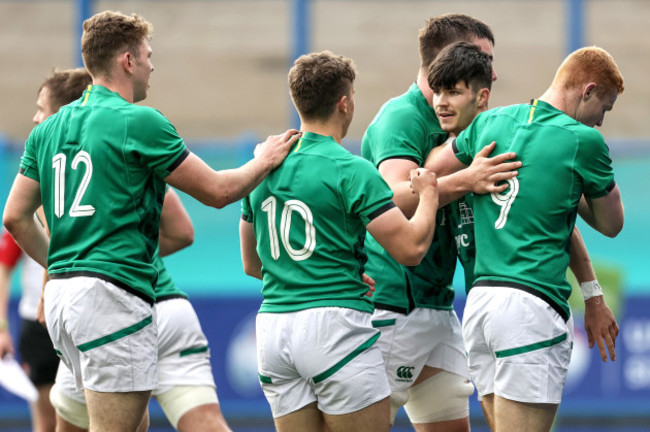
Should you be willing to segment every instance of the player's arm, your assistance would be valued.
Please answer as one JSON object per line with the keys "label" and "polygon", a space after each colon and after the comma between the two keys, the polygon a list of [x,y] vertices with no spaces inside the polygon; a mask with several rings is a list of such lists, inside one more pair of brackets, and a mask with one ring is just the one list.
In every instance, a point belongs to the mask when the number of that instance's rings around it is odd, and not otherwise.
{"label": "player's arm", "polygon": [[404,265],[413,266],[419,264],[429,248],[434,234],[436,213],[438,206],[438,196],[436,174],[424,169],[411,170],[411,183],[413,193],[420,197],[414,214],[410,220],[406,219],[402,211],[395,207],[388,210],[371,220],[365,227],[368,231],[397,262]]}
{"label": "player's arm", "polygon": [[585,245],[578,228],[574,227],[571,237],[571,246],[570,267],[580,285],[585,302],[585,327],[588,337],[589,347],[593,348],[595,342],[598,347],[602,361],[606,362],[608,351],[610,359],[615,360],[615,344],[619,329],[615,318],[612,312],[605,302],[602,291],[598,282]]}
{"label": "player's arm", "polygon": [[409,218],[413,216],[418,205],[418,195],[412,192],[411,187],[410,175],[411,171],[418,168],[418,164],[411,159],[391,158],[383,161],[379,164],[378,169],[381,175],[393,192],[393,201],[406,217]]}
{"label": "player's arm", "polygon": [[248,275],[261,280],[262,278],[261,271],[262,263],[257,253],[257,243],[254,231],[253,224],[242,219],[241,218],[239,226],[240,242],[241,256],[244,272]]}
{"label": "player's arm", "polygon": [[31,257],[43,267],[47,267],[47,253],[49,240],[43,228],[34,217],[34,213],[41,204],[40,191],[40,185],[37,181],[18,173],[11,189],[5,207],[3,217],[3,223],[21,248]]}
{"label": "player's arm", "polygon": [[194,240],[194,228],[191,220],[178,195],[172,188],[168,188],[164,200],[161,212],[159,234],[159,254],[161,257],[166,256],[191,245]]}
{"label": "player's arm", "polygon": [[9,300],[11,268],[6,265],[2,262],[0,262],[0,358],[6,357],[5,355],[14,353],[14,349],[8,325],[8,306]]}
{"label": "player's arm", "polygon": [[165,178],[166,182],[176,188],[192,196],[204,204],[217,208],[221,208],[246,196],[265,178],[268,173],[282,163],[294,142],[301,136],[298,130],[291,129],[281,135],[269,136],[266,141],[262,144],[253,159],[239,168],[217,171],[212,169],[196,155],[191,154]]}
{"label": "player's arm", "polygon": [[517,155],[512,152],[505,153],[490,158],[489,155],[495,147],[494,142],[484,147],[475,156],[471,164],[467,166],[460,162],[454,153],[452,143],[448,142],[430,152],[425,163],[425,168],[435,172],[439,177],[439,205],[443,206],[471,192],[479,194],[502,192],[508,188],[508,183],[498,184],[519,174],[516,169],[522,166],[520,161],[508,162]]}
{"label": "player's arm", "polygon": [[583,196],[580,201],[578,208],[579,215],[592,227],[601,233],[608,237],[615,237],[622,229],[624,222],[624,210],[618,185],[615,185],[611,191],[606,195],[598,198],[590,198]]}

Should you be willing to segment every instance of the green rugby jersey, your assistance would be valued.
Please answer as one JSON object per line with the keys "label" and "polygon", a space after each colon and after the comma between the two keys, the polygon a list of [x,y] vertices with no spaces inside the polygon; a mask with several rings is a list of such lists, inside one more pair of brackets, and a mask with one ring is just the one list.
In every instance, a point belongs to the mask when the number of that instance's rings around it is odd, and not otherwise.
{"label": "green rugby jersey", "polygon": [[[454,296],[452,283],[456,264],[456,257],[454,240],[448,225],[448,206],[438,210],[436,222],[436,229],[431,247],[420,265],[415,267],[406,267],[398,264],[369,233],[366,244],[368,255],[366,271],[377,282],[376,291],[373,297],[376,307],[407,313],[414,307],[420,307],[442,309],[451,309]],[[384,160],[393,158],[410,160],[422,167],[430,150],[444,143],[447,135],[441,128],[434,111],[415,83],[404,94],[385,103],[375,117],[364,134],[362,141],[361,154],[377,167]]]}
{"label": "green rugby jersey", "polygon": [[157,271],[152,263],[158,240],[159,218],[165,192],[165,179],[190,153],[169,121],[158,110],[129,103],[105,87],[94,85],[85,91],[81,99],[61,108],[59,112],[34,128],[27,141],[20,168],[22,174],[39,182],[44,210],[51,235],[47,270],[52,278],[86,275],[108,280],[149,302],[153,302]]}
{"label": "green rugby jersey", "polygon": [[155,290],[155,300],[158,302],[173,298],[183,298],[188,299],[187,294],[178,289],[174,282],[161,257],[156,252],[153,263],[158,271],[158,278]]}
{"label": "green rugby jersey", "polygon": [[479,115],[469,127],[459,135],[454,145],[454,151],[461,162],[468,165],[482,147],[496,140],[494,155],[512,151],[523,164],[517,177],[510,181],[510,188],[501,194],[474,195],[475,230],[477,254],[475,267],[476,285],[505,285],[526,290],[544,299],[566,319],[571,315],[567,300],[572,290],[565,277],[570,255],[570,238],[576,219],[578,203],[583,192],[587,197],[595,198],[607,195],[615,185],[608,147],[599,131],[578,122],[544,101],[535,100],[530,104],[523,104],[493,109]]}
{"label": "green rugby jersey", "polygon": [[279,168],[269,174],[255,190],[242,201],[242,219],[253,223],[257,244],[257,252],[262,262],[263,287],[262,292],[264,299],[259,312],[290,312],[317,307],[338,306],[372,313],[373,305],[365,294],[369,288],[360,280],[366,258],[363,246],[366,224],[393,206],[392,192],[374,167],[366,161],[350,153],[330,137],[305,132]]}
{"label": "green rugby jersey", "polygon": [[450,214],[450,220],[449,222],[455,241],[458,258],[463,267],[466,293],[471,288],[474,282],[474,271],[476,252],[476,247],[474,237],[474,218],[472,204],[473,206],[473,193],[468,193],[467,195],[449,204]]}

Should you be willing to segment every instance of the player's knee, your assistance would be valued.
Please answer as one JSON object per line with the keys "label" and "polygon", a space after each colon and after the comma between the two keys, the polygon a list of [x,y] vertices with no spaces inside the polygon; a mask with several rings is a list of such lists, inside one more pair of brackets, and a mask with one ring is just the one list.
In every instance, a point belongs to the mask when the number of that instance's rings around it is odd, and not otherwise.
{"label": "player's knee", "polygon": [[460,419],[469,416],[469,397],[474,391],[474,386],[470,381],[459,375],[446,371],[442,371],[419,384],[409,389],[409,399],[404,408],[413,424],[430,423]]}
{"label": "player's knee", "polygon": [[218,400],[215,387],[210,386],[176,386],[161,394],[155,396],[162,408],[170,423],[177,429],[180,420],[187,412],[196,407],[208,404],[218,404]]}
{"label": "player's knee", "polygon": [[89,429],[89,418],[86,405],[63,394],[55,383],[50,392],[50,401],[58,416],[65,421],[78,428],[85,429]]}

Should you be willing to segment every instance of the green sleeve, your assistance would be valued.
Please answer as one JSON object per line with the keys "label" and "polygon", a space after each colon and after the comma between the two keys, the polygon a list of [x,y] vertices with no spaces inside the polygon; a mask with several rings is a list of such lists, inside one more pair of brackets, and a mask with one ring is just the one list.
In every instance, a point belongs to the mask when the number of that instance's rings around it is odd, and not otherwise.
{"label": "green sleeve", "polygon": [[241,208],[242,218],[244,221],[252,223],[254,219],[249,196],[247,196],[241,200]]}
{"label": "green sleeve", "polygon": [[341,173],[342,177],[340,184],[342,189],[341,197],[344,201],[348,213],[358,215],[364,225],[370,222],[374,212],[388,205],[392,205],[392,200],[393,192],[375,168],[367,161],[357,157],[356,157],[343,165]]}
{"label": "green sleeve", "polygon": [[135,133],[135,138],[130,144],[131,150],[137,153],[146,166],[150,168],[161,178],[167,177],[185,158],[189,153],[182,138],[178,135],[174,126],[159,111],[144,106],[132,121],[137,123],[138,127],[133,129]]}
{"label": "green sleeve", "polygon": [[609,155],[609,149],[599,131],[590,127],[585,133],[585,137],[581,141],[578,151],[577,158],[577,166],[579,173],[583,180],[583,188],[585,196],[592,198],[598,198],[607,195],[614,186],[614,175],[612,165],[612,161]]}

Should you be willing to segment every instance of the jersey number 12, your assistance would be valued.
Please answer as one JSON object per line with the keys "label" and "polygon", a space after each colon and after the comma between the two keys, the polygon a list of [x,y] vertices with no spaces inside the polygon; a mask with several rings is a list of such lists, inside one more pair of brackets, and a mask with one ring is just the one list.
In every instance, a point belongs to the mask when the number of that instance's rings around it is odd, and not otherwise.
{"label": "jersey number 12", "polygon": [[[80,204],[91,179],[93,170],[90,155],[84,151],[79,151],[73,159],[71,166],[73,170],[77,169],[80,163],[84,164],[86,169],[81,182],[75,195],[69,214],[72,217],[92,216],[96,209],[91,205],[84,205]],[[66,156],[62,152],[53,157],[52,166],[54,170],[54,211],[56,216],[60,218],[65,214],[65,186]]]}

